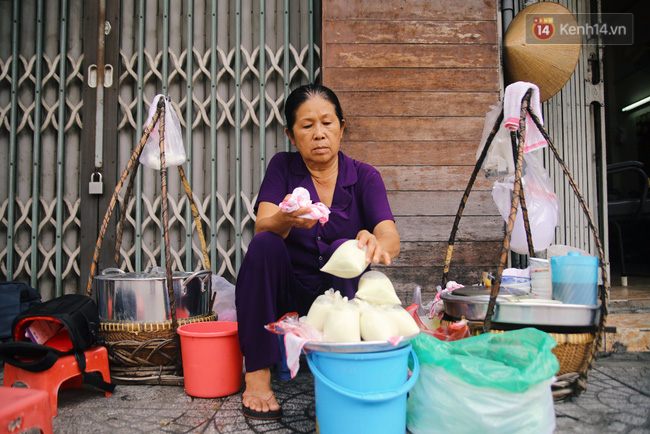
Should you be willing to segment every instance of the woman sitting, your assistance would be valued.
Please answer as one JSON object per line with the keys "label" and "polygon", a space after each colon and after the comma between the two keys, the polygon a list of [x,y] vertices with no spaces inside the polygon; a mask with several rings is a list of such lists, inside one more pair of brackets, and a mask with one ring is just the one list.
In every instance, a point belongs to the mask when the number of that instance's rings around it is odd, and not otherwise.
{"label": "woman sitting", "polygon": [[[381,176],[377,170],[371,166],[349,158],[340,151],[340,145],[346,123],[337,97],[329,88],[317,85],[307,85],[294,90],[285,103],[286,133],[298,153],[281,152],[272,157],[261,186],[255,207],[257,214],[254,237],[250,243],[239,272],[236,285],[236,301],[240,346],[245,359],[245,375],[246,389],[243,395],[243,412],[247,417],[259,419],[279,419],[283,413],[272,391],[270,366],[281,360],[278,337],[265,329],[264,325],[274,322],[287,312],[296,312],[301,316],[306,315],[315,298],[332,287],[351,299],[355,294],[359,279],[342,279],[319,271],[335,250],[346,240],[357,239],[359,248],[367,247],[365,262],[389,264],[399,253],[400,241]],[[309,191],[312,202],[323,202],[330,210],[329,221],[321,226],[316,219],[300,217],[309,213],[310,208],[301,208],[293,212],[283,212],[278,205],[289,196],[296,187],[302,187]]]}

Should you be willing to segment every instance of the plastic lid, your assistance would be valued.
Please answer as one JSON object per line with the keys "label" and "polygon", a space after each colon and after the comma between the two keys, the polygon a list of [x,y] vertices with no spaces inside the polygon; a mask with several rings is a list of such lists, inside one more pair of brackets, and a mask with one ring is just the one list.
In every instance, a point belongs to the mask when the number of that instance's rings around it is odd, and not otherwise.
{"label": "plastic lid", "polygon": [[555,256],[550,258],[551,262],[551,274],[553,283],[584,283],[597,284],[598,280],[598,272],[599,258],[590,256],[583,256],[578,252],[570,252],[565,256]]}

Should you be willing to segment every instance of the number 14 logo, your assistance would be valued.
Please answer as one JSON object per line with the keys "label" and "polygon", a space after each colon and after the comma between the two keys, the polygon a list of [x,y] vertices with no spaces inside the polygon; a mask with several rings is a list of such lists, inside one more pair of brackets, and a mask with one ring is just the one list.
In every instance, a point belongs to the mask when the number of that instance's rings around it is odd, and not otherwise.
{"label": "number 14 logo", "polygon": [[555,30],[553,22],[553,18],[535,18],[532,29],[533,35],[538,39],[542,40],[546,40],[550,39],[553,35]]}

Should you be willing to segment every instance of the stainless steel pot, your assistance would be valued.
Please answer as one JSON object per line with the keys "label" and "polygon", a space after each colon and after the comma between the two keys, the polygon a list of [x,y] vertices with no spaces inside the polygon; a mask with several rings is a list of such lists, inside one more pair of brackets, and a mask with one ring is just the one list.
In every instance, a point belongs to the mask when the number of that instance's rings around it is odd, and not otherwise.
{"label": "stainless steel pot", "polygon": [[[94,277],[95,289],[100,319],[106,321],[133,322],[162,322],[171,320],[170,306],[166,283],[166,273],[164,269],[158,268],[149,269],[144,272],[134,272],[128,273],[116,268],[107,268],[99,275]],[[193,317],[209,313],[210,308],[211,284],[211,270],[201,270],[196,272],[173,272],[172,277],[177,319]]]}

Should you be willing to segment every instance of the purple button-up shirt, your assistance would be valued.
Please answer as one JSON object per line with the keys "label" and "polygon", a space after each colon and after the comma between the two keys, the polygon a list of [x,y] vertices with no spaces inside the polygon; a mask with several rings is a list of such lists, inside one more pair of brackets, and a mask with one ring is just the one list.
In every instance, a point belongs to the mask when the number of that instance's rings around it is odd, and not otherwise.
{"label": "purple button-up shirt", "polygon": [[[375,168],[367,164],[351,159],[339,151],[339,172],[330,209],[329,221],[322,226],[318,223],[309,229],[293,228],[285,240],[292,262],[296,277],[301,284],[312,292],[320,292],[336,286],[331,276],[319,271],[334,250],[344,239],[355,239],[359,231],[365,229],[372,233],[377,224],[386,220],[394,220],[386,194],[386,189],[380,174]],[[275,155],[271,160],[261,186],[255,207],[256,212],[260,202],[281,203],[286,195],[292,193],[297,186],[308,189],[312,202],[320,201],[310,174],[300,154],[296,153],[283,152]]]}

